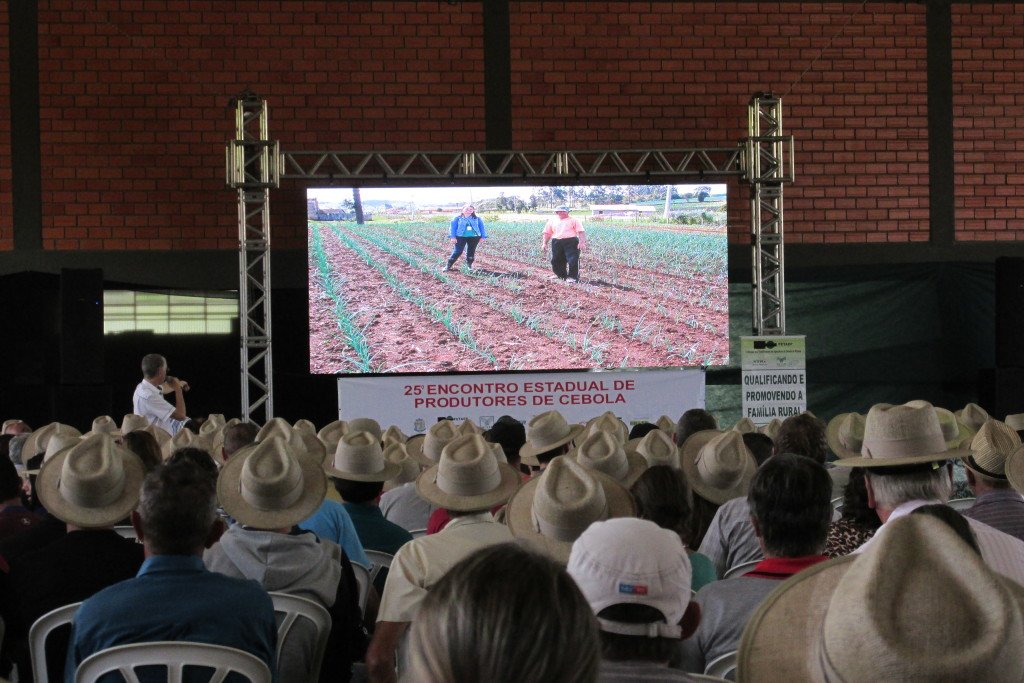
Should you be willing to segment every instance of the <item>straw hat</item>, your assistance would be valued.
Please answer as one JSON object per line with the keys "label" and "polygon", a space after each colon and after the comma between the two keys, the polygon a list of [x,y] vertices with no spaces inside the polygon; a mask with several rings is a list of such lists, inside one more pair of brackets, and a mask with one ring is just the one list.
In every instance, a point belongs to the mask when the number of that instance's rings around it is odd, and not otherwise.
{"label": "straw hat", "polygon": [[110,415],[104,415],[95,418],[92,422],[91,428],[87,435],[98,433],[116,434],[119,430],[119,427]]}
{"label": "straw hat", "polygon": [[421,470],[418,461],[409,454],[404,444],[391,442],[384,445],[383,452],[384,458],[398,467],[398,472],[391,478],[384,482],[384,492],[410,482],[415,481]]}
{"label": "straw hat", "polygon": [[120,428],[121,435],[125,435],[133,431],[145,430],[150,424],[149,420],[143,416],[130,413],[123,416]]}
{"label": "straw hat", "polygon": [[439,462],[443,448],[459,435],[457,429],[451,420],[440,420],[432,425],[427,431],[423,439],[408,443],[407,447],[409,454],[423,466],[429,467]]}
{"label": "straw hat", "polygon": [[363,431],[350,432],[341,438],[334,454],[332,463],[325,468],[327,475],[350,481],[373,482],[383,482],[396,476],[401,471],[399,465],[386,459],[380,443],[373,434]]}
{"label": "straw hat", "polygon": [[902,405],[878,404],[871,407],[865,420],[864,436],[862,446],[862,456],[836,460],[835,465],[855,467],[870,467],[899,466],[937,462],[961,457],[966,451],[949,447],[944,438],[937,414],[932,406],[923,400]]}
{"label": "straw hat", "polygon": [[333,453],[335,450],[340,439],[347,431],[348,427],[348,422],[341,420],[336,420],[329,423],[319,430],[317,434],[318,437],[324,445],[327,451]]}
{"label": "straw hat", "polygon": [[[222,415],[210,415],[201,425],[199,431],[200,436],[210,439],[211,447],[212,451],[218,455],[218,462],[224,438],[224,431],[226,424]],[[218,417],[219,420],[213,419]]]}
{"label": "straw hat", "polygon": [[193,433],[190,429],[182,428],[174,436],[160,448],[165,461],[178,449],[188,447],[201,449],[208,453],[213,459],[214,455],[213,442],[212,437]]}
{"label": "straw hat", "polygon": [[372,418],[358,417],[348,422],[348,431],[366,431],[371,433],[377,440],[381,440],[383,435],[382,430],[378,422]]}
{"label": "straw hat", "polygon": [[733,498],[747,495],[750,483],[756,471],[756,463],[754,457],[744,442],[741,434],[733,430],[702,430],[691,435],[682,447],[682,468],[694,492],[712,503],[721,504]]}
{"label": "straw hat", "polygon": [[260,529],[276,529],[290,527],[312,515],[322,503],[326,494],[327,480],[319,459],[294,448],[301,440],[287,441],[279,436],[274,435],[269,438],[241,449],[230,458],[220,471],[217,482],[218,500],[226,512],[242,524]]}
{"label": "straw hat", "polygon": [[305,418],[301,418],[293,424],[293,429],[303,431],[315,435],[317,434],[317,430],[315,424],[311,421]]}
{"label": "straw hat", "polygon": [[606,412],[588,421],[585,425],[587,437],[592,434],[597,430],[602,430],[611,433],[616,437],[620,444],[625,445],[628,439],[629,430],[623,421],[618,418],[611,411]]}
{"label": "straw hat", "polygon": [[49,441],[52,437],[57,435],[66,436],[81,436],[80,432],[72,426],[57,422],[52,422],[28,434],[22,449],[23,462],[26,462],[40,453],[45,451]]}
{"label": "straw hat", "polygon": [[[15,419],[8,419],[3,421],[2,425],[0,425],[0,435],[5,434],[7,429],[12,426],[20,424],[27,424],[21,419],[13,418]],[[31,428],[27,431],[30,432]]]}
{"label": "straw hat", "polygon": [[785,581],[762,602],[745,627],[738,653],[739,681],[779,680],[781,671],[787,681],[992,681],[1021,681],[1024,646],[1024,587],[995,573],[945,522],[930,517],[909,515],[890,521],[866,551],[811,567]]}
{"label": "straw hat", "polygon": [[479,427],[470,419],[466,418],[457,426],[456,430],[459,435],[476,434],[482,434],[484,430]]}
{"label": "straw hat", "polygon": [[405,444],[409,437],[396,425],[391,425],[383,432],[381,440],[384,444],[391,443],[398,443]]}
{"label": "straw hat", "polygon": [[855,458],[860,456],[864,433],[865,416],[855,412],[838,414],[828,422],[826,429],[826,440],[832,451],[840,458]]}
{"label": "straw hat", "polygon": [[84,528],[100,528],[110,526],[126,518],[137,505],[145,472],[141,459],[132,452],[117,445],[111,435],[99,433],[81,438],[79,442],[57,452],[41,466],[36,482],[36,491],[46,510],[62,521]]}
{"label": "straw hat", "polygon": [[744,417],[739,419],[732,429],[742,434],[744,434],[759,431],[757,426],[749,417]]}
{"label": "straw hat", "polygon": [[957,420],[968,427],[974,432],[977,432],[987,419],[991,419],[989,415],[982,407],[975,403],[968,403],[964,408],[954,413]]}
{"label": "straw hat", "polygon": [[416,490],[423,499],[445,509],[466,512],[488,510],[507,501],[520,483],[519,474],[510,465],[498,463],[486,441],[480,435],[461,435],[448,443],[442,451],[439,463],[422,472],[416,480]]}
{"label": "straw hat", "polygon": [[1005,479],[1005,466],[1008,455],[1021,445],[1021,440],[1017,432],[1002,422],[990,418],[981,427],[970,443],[970,454],[963,456],[964,465],[979,474],[998,479]]}
{"label": "straw hat", "polygon": [[671,436],[675,433],[676,423],[677,422],[665,415],[662,415],[655,421],[655,425],[661,430],[667,433]]}
{"label": "straw hat", "polygon": [[649,467],[660,465],[666,465],[676,469],[681,469],[679,450],[672,441],[671,437],[661,430],[652,430],[638,441],[635,452],[644,459]]}
{"label": "straw hat", "polygon": [[1019,493],[1024,494],[1024,445],[1012,451],[1007,458],[1004,467],[1005,474],[1012,487]]}
{"label": "straw hat", "polygon": [[1004,423],[1016,431],[1024,430],[1024,413],[1018,413],[1016,414],[1010,414],[1005,417]]}
{"label": "straw hat", "polygon": [[550,555],[563,564],[568,561],[573,541],[594,522],[615,517],[636,516],[635,503],[627,490],[611,478],[597,471],[584,468],[567,456],[556,456],[542,474],[524,483],[510,499],[505,511],[505,521],[514,536],[524,539],[527,544]]}
{"label": "straw hat", "polygon": [[627,453],[615,435],[607,431],[599,429],[589,434],[580,444],[572,458],[584,468],[600,471],[614,479],[625,487],[630,487],[648,466],[644,457],[636,453]]}
{"label": "straw hat", "polygon": [[528,465],[538,465],[537,455],[568,443],[577,437],[585,429],[584,425],[570,425],[559,412],[552,410],[536,415],[526,423],[526,443],[520,448],[520,455],[523,462]]}
{"label": "straw hat", "polygon": [[286,438],[290,437],[293,431],[291,424],[281,417],[273,417],[265,423],[263,427],[258,432],[254,441],[259,442],[275,436]]}
{"label": "straw hat", "polygon": [[[967,449],[976,431],[958,420],[952,411],[944,408],[934,407],[937,416],[942,430],[944,440],[949,448],[962,448]],[[925,401],[911,401],[906,405],[917,405],[921,404],[930,405]]]}
{"label": "straw hat", "polygon": [[757,431],[762,434],[767,436],[774,441],[777,439],[779,430],[783,422],[778,418],[772,418],[768,423],[758,428]]}
{"label": "straw hat", "polygon": [[[84,437],[70,433],[55,433],[49,438],[43,458],[42,463],[49,461],[60,451],[80,443]],[[31,475],[38,475],[40,469],[26,469],[24,474]],[[18,466],[19,470],[22,467]]]}

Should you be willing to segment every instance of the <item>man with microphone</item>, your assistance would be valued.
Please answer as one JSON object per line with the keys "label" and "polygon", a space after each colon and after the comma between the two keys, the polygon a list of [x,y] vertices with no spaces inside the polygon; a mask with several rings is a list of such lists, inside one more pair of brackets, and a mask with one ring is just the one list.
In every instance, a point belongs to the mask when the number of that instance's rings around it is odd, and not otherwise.
{"label": "man with microphone", "polygon": [[[168,374],[167,360],[160,354],[147,354],[142,360],[141,366],[144,377],[135,389],[133,397],[133,412],[146,418],[151,424],[164,430],[173,436],[180,430],[187,420],[184,393],[190,389],[188,383]],[[175,401],[174,406],[162,397],[164,392],[174,394]]]}

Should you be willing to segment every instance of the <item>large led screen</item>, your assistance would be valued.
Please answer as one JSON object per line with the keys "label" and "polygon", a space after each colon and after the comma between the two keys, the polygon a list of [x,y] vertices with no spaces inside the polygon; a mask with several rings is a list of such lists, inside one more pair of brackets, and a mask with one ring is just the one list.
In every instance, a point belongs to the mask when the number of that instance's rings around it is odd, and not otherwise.
{"label": "large led screen", "polygon": [[725,185],[679,185],[329,188],[307,190],[310,371],[321,374],[404,374],[703,366],[728,363],[727,197]]}

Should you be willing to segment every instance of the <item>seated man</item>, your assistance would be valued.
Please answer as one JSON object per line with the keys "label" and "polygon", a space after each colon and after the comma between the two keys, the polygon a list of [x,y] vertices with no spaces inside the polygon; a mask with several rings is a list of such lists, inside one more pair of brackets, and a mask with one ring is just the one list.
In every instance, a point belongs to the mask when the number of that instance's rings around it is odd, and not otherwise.
{"label": "seated man", "polygon": [[631,518],[618,518],[593,523],[573,544],[567,568],[597,617],[601,643],[600,683],[632,683],[636,681],[694,681],[693,677],[668,667],[669,659],[680,641],[692,633],[700,620],[700,608],[690,601],[691,565],[678,534],[646,520]]}
{"label": "seated man", "polygon": [[672,661],[687,672],[703,673],[708,663],[737,649],[744,626],[759,603],[784,580],[803,569],[828,559],[822,554],[832,513],[830,501],[831,479],[822,465],[807,457],[791,454],[782,454],[771,457],[755,474],[748,497],[752,525],[765,558],[746,574],[706,585],[697,593],[696,601],[701,607],[702,621],[693,638],[683,643],[678,660]]}
{"label": "seated man", "polygon": [[971,442],[970,453],[962,458],[966,471],[967,482],[977,499],[972,507],[963,512],[964,516],[981,522],[1024,541],[1024,497],[1012,488],[1005,474],[1007,457],[1022,444],[1015,430],[1001,422],[990,419],[984,423]]}
{"label": "seated man", "polygon": [[272,600],[256,583],[208,571],[203,564],[202,553],[218,539],[224,528],[217,516],[214,484],[209,476],[192,463],[182,462],[159,467],[144,478],[138,510],[131,512],[131,522],[144,546],[145,559],[136,577],[106,588],[85,601],[75,617],[65,670],[65,681],[74,683],[77,666],[90,655],[113,646],[134,643],[173,640],[224,645],[249,652],[267,663],[277,682],[276,650],[277,630]]}

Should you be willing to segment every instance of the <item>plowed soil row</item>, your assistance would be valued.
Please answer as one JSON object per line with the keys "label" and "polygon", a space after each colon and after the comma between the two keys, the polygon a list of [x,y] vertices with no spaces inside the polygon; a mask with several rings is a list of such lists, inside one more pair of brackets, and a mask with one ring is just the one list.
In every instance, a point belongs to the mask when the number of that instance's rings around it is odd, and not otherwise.
{"label": "plowed soil row", "polygon": [[[554,332],[559,339],[541,338],[545,347],[557,346],[559,355],[575,354],[581,350],[586,352],[583,368],[598,365],[606,367],[633,366],[668,366],[683,363],[679,349],[666,349],[665,339],[652,331],[645,341],[630,335],[636,325],[658,327],[671,335],[678,324],[646,307],[635,293],[583,285],[570,285],[547,278],[548,271],[539,266],[522,264],[517,274],[526,286],[527,295],[518,295],[467,273],[439,274],[433,271],[425,273],[411,266],[354,231],[345,230],[348,235],[400,277],[403,283],[442,307],[453,303],[463,309],[470,299],[488,301],[484,314],[497,322],[503,334],[521,336],[520,331],[529,329],[506,314],[513,308],[543,321],[540,330],[550,334]],[[702,330],[686,330],[686,349],[696,343],[700,353],[711,353],[717,337]],[[619,319],[625,332],[615,332],[599,325],[599,318],[610,311]],[[479,317],[474,319],[474,336],[483,347],[489,338],[477,332]],[[533,367],[579,367],[556,361],[554,365],[538,365]],[[408,255],[409,251],[401,245],[387,245]],[[520,357],[532,351],[524,348],[513,352]],[[572,349],[568,342],[574,338],[577,349]],[[583,348],[584,337],[588,344]]]}
{"label": "plowed soil row", "polygon": [[[379,372],[424,372],[506,370],[511,362],[522,366],[513,369],[540,367],[592,368],[589,356],[551,344],[549,339],[529,329],[510,326],[485,305],[477,303],[438,283],[432,288],[424,288],[409,266],[363,242],[363,247],[405,284],[439,308],[453,307],[452,325],[470,323],[472,336],[480,348],[490,352],[499,360],[493,365],[462,343],[456,335],[414,304],[403,299],[376,269],[369,265],[326,228],[322,233],[325,251],[335,278],[335,289],[344,299],[356,323],[362,327]],[[330,344],[317,345],[332,359],[338,358],[338,333]],[[351,371],[329,360],[320,372],[342,372]]]}

